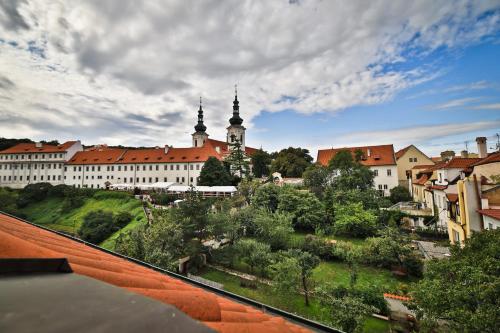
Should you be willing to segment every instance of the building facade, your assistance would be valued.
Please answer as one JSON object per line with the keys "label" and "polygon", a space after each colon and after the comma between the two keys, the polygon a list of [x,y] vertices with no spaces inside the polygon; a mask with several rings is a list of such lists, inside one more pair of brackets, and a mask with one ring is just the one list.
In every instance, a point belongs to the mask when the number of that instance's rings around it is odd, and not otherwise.
{"label": "building facade", "polygon": [[0,152],[0,186],[7,186],[13,188],[22,188],[29,184],[41,182],[51,183],[52,185],[65,184],[65,178],[66,163],[70,159],[77,153],[83,150],[80,141],[70,141],[59,145],[52,145],[41,143],[22,143],[7,149]]}
{"label": "building facade", "polygon": [[56,146],[37,144],[20,144],[0,152],[0,186],[7,186],[15,188],[21,188],[31,183],[42,182],[48,182],[54,185],[65,184],[81,188],[106,188],[113,184],[151,184],[161,182],[174,182],[181,185],[194,186],[198,185],[200,173],[205,163],[211,156],[223,161],[230,153],[233,143],[237,140],[242,143],[242,149],[248,157],[257,149],[245,146],[245,129],[242,125],[243,121],[239,114],[239,102],[236,94],[233,104],[233,114],[229,121],[227,140],[221,141],[210,139],[206,131],[201,100],[198,112],[198,119],[192,138],[192,147],[182,148],[176,148],[169,146],[139,149],[109,148],[105,145],[97,146],[84,150],[79,141],[69,142]]}
{"label": "building facade", "polygon": [[414,145],[410,145],[395,153],[398,172],[398,181],[400,186],[403,186],[409,189],[411,188],[411,184],[412,170],[416,167],[424,165],[427,166],[433,165],[436,163],[426,155],[415,146]]}
{"label": "building facade", "polygon": [[393,145],[380,145],[378,146],[350,147],[320,150],[318,151],[317,162],[324,166],[327,166],[329,162],[339,151],[346,150],[350,151],[354,156],[358,150],[363,154],[360,163],[368,167],[374,174],[374,188],[380,191],[385,196],[390,195],[390,190],[398,185],[398,171],[394,152]]}

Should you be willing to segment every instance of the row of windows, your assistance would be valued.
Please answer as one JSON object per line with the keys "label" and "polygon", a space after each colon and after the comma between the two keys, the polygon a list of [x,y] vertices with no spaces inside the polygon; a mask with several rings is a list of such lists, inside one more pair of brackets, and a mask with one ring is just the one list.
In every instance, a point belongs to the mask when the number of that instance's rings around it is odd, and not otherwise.
{"label": "row of windows", "polygon": [[[392,171],[391,169],[387,169],[386,172],[387,172],[387,176],[392,176]],[[374,172],[374,176],[378,176],[379,174],[378,175],[378,170],[377,170],[372,171]]]}
{"label": "row of windows", "polygon": [[[148,165],[150,166],[142,165],[142,171],[148,171],[146,170],[153,171],[153,170],[159,171],[161,166],[157,165]],[[116,168],[117,171],[129,171],[127,170],[134,171],[134,165],[126,166],[128,165],[118,165]],[[101,171],[101,166],[86,166],[84,171]],[[176,170],[180,170],[182,164],[170,164],[170,170]],[[196,164],[196,166],[190,163],[189,168],[190,170],[194,170],[196,167],[196,170],[200,170],[200,164]],[[115,167],[116,166],[106,166],[106,171],[115,171]],[[74,166],[72,171],[82,171],[82,166]],[[188,164],[183,164],[183,170],[188,170]],[[168,171],[168,165],[165,164],[163,169]],[[141,166],[137,166],[137,171],[141,171]]]}
{"label": "row of windows", "polygon": [[386,190],[388,189],[388,185],[386,184],[379,184],[378,187],[379,190],[383,190],[382,189]]}
{"label": "row of windows", "polygon": [[409,162],[417,162],[417,158],[415,157],[412,158],[411,156],[409,159]]}
{"label": "row of windows", "polygon": [[27,159],[32,159],[33,156],[35,158],[33,159],[58,158],[63,158],[63,154],[61,153],[58,154],[56,153],[52,154],[28,154],[26,155],[22,154],[0,155],[0,160],[17,160],[21,159],[21,160],[25,159],[25,155]]}
{"label": "row of windows", "polygon": [[[44,175],[41,175],[39,179],[40,181],[44,181],[45,180],[48,181],[53,180],[51,181],[56,181],[56,179],[59,181],[61,181],[61,175],[53,175],[51,176],[49,175],[44,179]],[[3,179],[3,181],[12,181],[16,182],[17,181],[22,182],[23,180],[23,176],[5,176],[4,174]],[[30,181],[30,175],[26,176],[25,181]],[[37,177],[35,174],[33,177],[33,181],[37,181]]]}
{"label": "row of windows", "polygon": [[[142,183],[144,184],[148,183],[159,182],[159,177],[142,177]],[[124,177],[123,180],[124,183],[134,183],[134,179],[133,177],[129,177],[129,178]],[[176,177],[176,182],[182,184],[186,181],[185,177]],[[136,177],[136,183],[140,183],[141,181],[141,177]],[[167,177],[164,177],[163,179],[164,183],[168,181]],[[194,179],[193,177],[190,177],[190,182],[193,183]],[[110,176],[107,176],[106,179],[111,179],[115,178],[112,176],[108,178]],[[102,176],[97,176],[97,179],[102,179]],[[85,179],[89,180],[89,176],[86,176]],[[91,176],[90,179],[94,180],[94,176]],[[78,180],[81,180],[81,176],[78,176]],[[76,180],[76,176],[73,176],[73,179]],[[10,176],[9,179],[10,181]]]}
{"label": "row of windows", "polygon": [[4,164],[0,164],[0,170],[4,169],[5,170],[10,170],[15,169],[13,170],[21,169],[19,170],[28,169],[46,169],[44,168],[51,169],[62,169],[63,165],[64,164],[58,163],[60,164],[54,163],[55,164],[47,163],[42,163],[40,164]]}

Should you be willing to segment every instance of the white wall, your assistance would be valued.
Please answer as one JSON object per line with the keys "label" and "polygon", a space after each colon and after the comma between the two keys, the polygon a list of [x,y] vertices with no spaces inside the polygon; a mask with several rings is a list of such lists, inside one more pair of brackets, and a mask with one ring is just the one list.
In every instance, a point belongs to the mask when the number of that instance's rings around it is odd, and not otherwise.
{"label": "white wall", "polygon": [[485,229],[495,229],[500,228],[500,221],[491,217],[484,215],[483,216]]}
{"label": "white wall", "polygon": [[78,187],[105,188],[108,181],[111,184],[127,183],[130,184],[151,184],[157,182],[175,182],[184,185],[197,185],[198,178],[204,163],[202,162],[194,163],[159,163],[137,164],[111,164],[89,165],[67,165],[66,180],[66,184]]}
{"label": "white wall", "polygon": [[375,189],[383,191],[385,196],[390,196],[390,190],[398,185],[398,178],[397,165],[388,165],[386,166],[374,166],[370,167],[370,171],[376,172],[376,176],[374,178],[374,185]]}

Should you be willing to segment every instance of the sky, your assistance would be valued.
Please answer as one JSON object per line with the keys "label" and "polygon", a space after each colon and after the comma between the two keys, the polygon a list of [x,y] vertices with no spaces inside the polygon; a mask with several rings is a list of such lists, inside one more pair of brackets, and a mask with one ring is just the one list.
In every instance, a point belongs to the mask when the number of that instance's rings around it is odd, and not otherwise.
{"label": "sky", "polygon": [[396,150],[412,143],[432,157],[447,149],[476,151],[475,136],[487,136],[490,149],[495,148],[500,126],[500,1],[315,1],[311,0],[241,1],[200,0],[154,1],[112,0],[62,1],[13,0],[0,2],[0,137],[27,137],[37,140],[80,140],[85,144],[99,144],[141,146],[189,146],[196,121],[199,98],[203,98],[207,131],[211,138],[224,139],[237,83],[241,116],[247,129],[246,145],[273,151],[291,146],[307,148],[315,158],[317,149],[357,145],[394,144]]}

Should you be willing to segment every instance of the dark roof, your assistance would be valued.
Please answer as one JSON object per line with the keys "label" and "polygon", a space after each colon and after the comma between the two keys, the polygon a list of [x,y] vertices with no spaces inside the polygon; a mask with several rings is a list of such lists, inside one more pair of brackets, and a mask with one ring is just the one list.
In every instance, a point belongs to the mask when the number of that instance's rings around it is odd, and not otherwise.
{"label": "dark roof", "polygon": [[[192,318],[219,332],[308,332],[309,329],[286,320],[280,316],[274,316],[247,305],[236,302],[226,297],[198,288],[171,275],[175,273],[163,274],[157,269],[144,263],[141,265],[118,255],[84,242],[69,238],[30,224],[4,214],[0,214],[0,258],[66,258],[75,273],[96,279],[157,300],[174,306]],[[294,317],[297,321],[312,323],[314,327],[325,327],[319,324],[311,322],[299,317]],[[274,308],[275,312],[283,312]],[[230,294],[219,290],[220,293]],[[271,311],[272,307],[265,307]],[[234,297],[245,298],[234,295]],[[325,328],[331,331],[336,330]]]}

